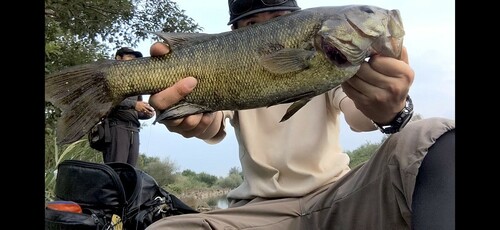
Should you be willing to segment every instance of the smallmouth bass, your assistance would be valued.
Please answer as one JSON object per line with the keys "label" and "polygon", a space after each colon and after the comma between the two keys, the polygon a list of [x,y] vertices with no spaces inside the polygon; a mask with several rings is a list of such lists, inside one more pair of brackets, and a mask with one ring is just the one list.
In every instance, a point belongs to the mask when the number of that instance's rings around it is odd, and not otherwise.
{"label": "smallmouth bass", "polygon": [[278,104],[293,102],[281,121],[288,119],[312,98],[337,86],[355,74],[363,62],[373,54],[379,54],[391,57],[400,57],[404,34],[403,24],[398,10],[390,10],[368,5],[349,5],[343,6],[308,8],[278,17],[265,22],[231,31],[215,34],[191,33],[157,33],[172,48],[170,53],[160,57],[145,57],[128,61],[106,60],[70,67],[61,71],[47,75],[45,79],[45,99],[63,111],[58,122],[57,131],[58,143],[65,144],[79,140],[115,106],[127,97],[135,95],[153,94],[167,88],[186,76],[197,77],[198,83],[193,92],[158,116],[156,120],[181,118],[192,114],[225,110],[238,110],[272,106]]}

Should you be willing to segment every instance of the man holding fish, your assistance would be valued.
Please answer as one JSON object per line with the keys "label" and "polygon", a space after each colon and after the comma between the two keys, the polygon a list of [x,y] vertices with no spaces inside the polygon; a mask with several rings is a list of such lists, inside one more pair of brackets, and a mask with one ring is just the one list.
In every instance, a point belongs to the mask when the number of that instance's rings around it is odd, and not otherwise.
{"label": "man holding fish", "polygon": [[[45,79],[45,99],[62,110],[57,129],[58,144],[66,144],[79,140],[101,119],[109,115],[112,108],[129,96],[151,94],[149,101],[157,113],[156,120],[166,125],[167,129],[188,138],[195,137],[213,145],[225,137],[226,120],[233,126],[239,145],[239,154],[244,180],[241,185],[228,193],[229,209],[168,217],[151,224],[150,229],[425,229],[454,229],[455,121],[442,118],[431,118],[410,122],[413,112],[413,104],[408,93],[415,76],[409,64],[407,51],[403,45],[404,29],[399,11],[366,5],[354,5],[300,9],[295,0],[228,0],[232,31],[216,34],[190,33],[157,33],[167,44],[157,43],[150,48],[151,56],[126,61],[106,60],[75,66],[47,75]],[[349,167],[349,156],[343,152],[339,142],[341,112],[352,130],[358,132],[379,130],[390,135],[368,161],[354,168]]]}
{"label": "man holding fish", "polygon": [[[187,138],[197,137],[211,144],[219,143],[225,136],[226,119],[234,127],[239,145],[244,182],[228,194],[229,208],[202,213],[167,217],[152,224],[148,229],[356,229],[454,229],[454,159],[455,121],[441,118],[432,118],[409,122],[413,112],[412,103],[408,93],[415,75],[409,64],[407,50],[403,47],[399,59],[376,54],[362,64],[356,74],[333,89],[312,98],[305,105],[286,121],[277,122],[288,110],[291,104],[285,103],[262,108],[201,113],[182,118],[160,120],[168,129]],[[229,0],[230,20],[228,24],[235,30],[261,23],[300,10],[295,0]],[[339,142],[339,128],[341,111],[352,130],[358,132],[379,130],[390,135],[368,162],[354,168],[349,168],[349,156],[342,152]],[[159,114],[191,93],[198,83],[195,77],[187,76],[171,87],[151,96],[149,102]],[[151,48],[151,56],[162,56],[172,51],[163,43],[155,43]]]}

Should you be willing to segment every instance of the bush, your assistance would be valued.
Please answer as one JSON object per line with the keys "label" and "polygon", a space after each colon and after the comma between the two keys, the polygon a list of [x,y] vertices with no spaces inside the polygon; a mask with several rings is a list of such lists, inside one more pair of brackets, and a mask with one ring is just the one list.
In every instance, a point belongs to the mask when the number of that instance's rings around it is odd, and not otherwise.
{"label": "bush", "polygon": [[177,167],[174,162],[171,161],[167,158],[166,160],[159,162],[160,161],[153,162],[149,162],[149,163],[144,165],[143,171],[145,172],[154,178],[160,187],[162,187],[170,184],[175,183],[176,179],[175,171],[177,170]]}
{"label": "bush", "polygon": [[217,181],[216,185],[220,187],[220,188],[224,188],[233,189],[239,186],[243,181],[243,177],[239,174],[233,174],[235,173],[231,174],[228,177],[224,178],[221,179]]}
{"label": "bush", "polygon": [[381,143],[375,144],[367,143],[352,151],[347,151],[347,153],[350,157],[351,159],[349,164],[350,168],[353,168],[358,165],[365,162],[370,159],[374,152],[379,148],[380,144]]}

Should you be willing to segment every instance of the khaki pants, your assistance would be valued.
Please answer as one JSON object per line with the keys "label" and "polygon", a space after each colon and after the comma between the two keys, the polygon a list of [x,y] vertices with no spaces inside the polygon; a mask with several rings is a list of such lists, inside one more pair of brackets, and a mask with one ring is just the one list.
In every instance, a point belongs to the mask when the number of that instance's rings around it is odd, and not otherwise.
{"label": "khaki pants", "polygon": [[279,230],[300,229],[373,230],[411,229],[411,208],[413,191],[419,167],[430,146],[445,132],[454,129],[455,125],[454,121],[441,118],[430,118],[409,123],[401,132],[391,135],[369,161],[364,164],[353,169],[339,180],[302,197],[293,198],[240,200],[232,203],[230,208],[218,210],[197,214],[190,214],[168,217],[154,223],[147,229],[260,229]]}

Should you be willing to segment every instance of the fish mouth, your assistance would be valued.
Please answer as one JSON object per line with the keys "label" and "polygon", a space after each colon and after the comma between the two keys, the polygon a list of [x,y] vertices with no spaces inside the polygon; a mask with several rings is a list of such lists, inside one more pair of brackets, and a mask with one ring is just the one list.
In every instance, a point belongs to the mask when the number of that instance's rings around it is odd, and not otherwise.
{"label": "fish mouth", "polygon": [[337,47],[333,46],[331,42],[327,42],[324,37],[318,36],[316,42],[318,47],[326,57],[328,61],[329,61],[333,64],[340,67],[344,67],[351,66],[352,64],[344,54]]}
{"label": "fish mouth", "polygon": [[315,38],[314,44],[317,49],[322,51],[324,56],[332,63],[341,67],[348,65],[360,65],[373,55],[378,54],[384,56],[399,58],[401,51],[404,31],[399,11],[395,10],[390,11],[372,6],[355,6],[344,8],[345,12],[343,11],[328,18],[322,22],[321,27],[318,31]]}

